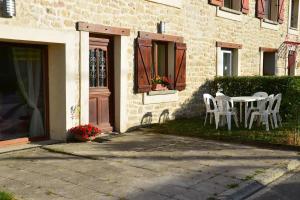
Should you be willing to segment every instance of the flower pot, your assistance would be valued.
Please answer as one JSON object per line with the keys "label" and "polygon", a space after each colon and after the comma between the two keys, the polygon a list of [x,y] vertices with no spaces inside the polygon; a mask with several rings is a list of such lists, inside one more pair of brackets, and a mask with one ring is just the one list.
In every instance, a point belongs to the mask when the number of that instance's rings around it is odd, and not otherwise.
{"label": "flower pot", "polygon": [[75,134],[74,135],[74,136],[77,141],[84,142],[88,142],[93,140],[97,137],[94,136],[90,136],[89,138],[83,138],[82,136]]}
{"label": "flower pot", "polygon": [[167,90],[167,87],[166,87],[161,84],[152,84],[152,90],[157,91],[163,90]]}

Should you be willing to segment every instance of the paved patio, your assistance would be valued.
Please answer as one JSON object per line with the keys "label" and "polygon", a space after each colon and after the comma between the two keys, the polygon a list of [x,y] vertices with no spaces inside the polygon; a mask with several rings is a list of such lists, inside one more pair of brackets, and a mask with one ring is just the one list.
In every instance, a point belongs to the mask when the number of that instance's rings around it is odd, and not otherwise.
{"label": "paved patio", "polygon": [[[211,199],[224,192],[239,185],[272,167],[284,167],[292,160],[298,159],[298,152],[263,149],[240,145],[229,144],[184,137],[162,135],[139,132],[133,132],[103,143],[76,143],[49,145],[44,147],[49,150],[38,148],[3,154],[0,154],[0,188],[14,193],[18,199],[56,199],[85,199],[94,200],[118,199],[165,200],[176,199],[180,200],[187,199]],[[54,153],[59,151],[64,153]]]}

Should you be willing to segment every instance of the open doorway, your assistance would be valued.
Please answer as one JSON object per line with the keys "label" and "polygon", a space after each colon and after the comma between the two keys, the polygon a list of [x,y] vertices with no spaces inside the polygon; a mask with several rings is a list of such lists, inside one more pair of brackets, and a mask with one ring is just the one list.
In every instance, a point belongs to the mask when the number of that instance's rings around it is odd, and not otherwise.
{"label": "open doorway", "polygon": [[48,135],[47,130],[48,125],[47,121],[48,119],[47,115],[48,111],[47,102],[48,97],[47,70],[47,46],[18,44],[10,43],[0,43],[0,146],[2,141],[12,140],[22,138],[28,138],[33,140],[47,138]]}

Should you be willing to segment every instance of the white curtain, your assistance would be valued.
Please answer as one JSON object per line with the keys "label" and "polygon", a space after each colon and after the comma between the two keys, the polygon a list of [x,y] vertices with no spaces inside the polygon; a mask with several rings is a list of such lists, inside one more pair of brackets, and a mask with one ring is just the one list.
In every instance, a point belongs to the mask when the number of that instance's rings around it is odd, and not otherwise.
{"label": "white curtain", "polygon": [[27,48],[16,47],[12,48],[14,67],[16,74],[18,85],[21,92],[29,107],[33,109],[33,110],[30,122],[29,133],[29,137],[43,136],[45,132],[43,124],[43,119],[40,111],[38,107],[38,102],[40,90],[42,73],[41,72],[42,65],[41,56],[41,50],[32,48]]}

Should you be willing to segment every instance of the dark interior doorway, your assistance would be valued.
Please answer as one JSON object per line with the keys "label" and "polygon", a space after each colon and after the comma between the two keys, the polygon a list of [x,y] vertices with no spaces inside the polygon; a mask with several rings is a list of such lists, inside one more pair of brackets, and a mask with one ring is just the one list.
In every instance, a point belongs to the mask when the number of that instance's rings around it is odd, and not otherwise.
{"label": "dark interior doorway", "polygon": [[47,103],[48,97],[47,74],[47,46],[6,43],[0,43],[0,142],[10,140],[21,138],[40,139],[48,137],[48,119],[47,115],[48,111]]}

